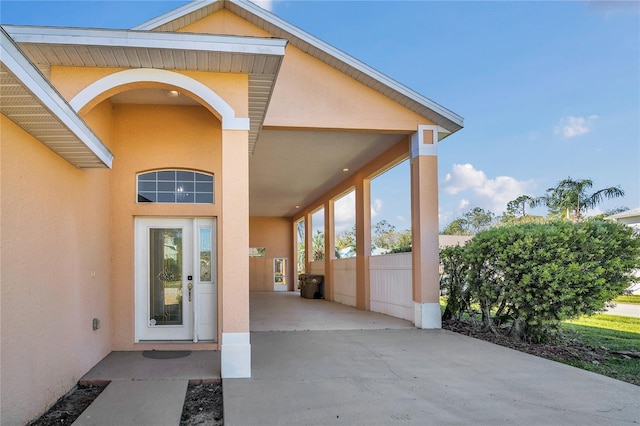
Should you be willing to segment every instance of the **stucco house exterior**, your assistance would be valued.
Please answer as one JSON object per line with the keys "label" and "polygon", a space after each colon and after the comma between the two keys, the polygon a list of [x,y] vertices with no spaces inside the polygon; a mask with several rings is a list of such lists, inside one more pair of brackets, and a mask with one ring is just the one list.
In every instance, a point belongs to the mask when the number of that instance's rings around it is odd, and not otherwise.
{"label": "stucco house exterior", "polygon": [[[246,0],[210,0],[194,2],[129,30],[4,26],[1,31],[0,74],[1,192],[0,203],[1,379],[2,425],[22,424],[38,415],[73,386],[79,378],[111,351],[191,349],[221,351],[222,378],[250,378],[249,292],[272,289],[274,269],[281,289],[294,290],[296,223],[303,218],[309,225],[313,211],[324,207],[327,253],[333,253],[333,199],[355,189],[357,255],[343,264],[329,256],[322,262],[306,262],[306,271],[325,274],[325,298],[384,312],[384,302],[372,293],[401,268],[405,283],[404,316],[420,328],[439,328],[437,158],[437,143],[462,128],[463,118]],[[411,163],[413,253],[372,259],[369,180],[408,157]],[[262,247],[265,257],[248,257],[249,248]],[[310,247],[311,233],[308,225],[305,239]]]}
{"label": "stucco house exterior", "polygon": [[640,207],[632,209],[606,217],[607,220],[614,220],[620,223],[626,224],[636,230],[640,231]]}

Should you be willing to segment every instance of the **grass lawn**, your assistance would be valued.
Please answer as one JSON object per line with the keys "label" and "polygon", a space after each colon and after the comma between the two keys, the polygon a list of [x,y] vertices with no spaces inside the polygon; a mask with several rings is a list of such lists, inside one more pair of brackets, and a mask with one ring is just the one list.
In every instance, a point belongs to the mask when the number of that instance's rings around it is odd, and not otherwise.
{"label": "grass lawn", "polygon": [[[562,322],[562,338],[553,344],[568,350],[568,351],[576,356],[561,358],[550,356],[554,360],[586,370],[635,384],[640,386],[640,359],[623,355],[611,353],[613,351],[623,351],[640,353],[640,318],[603,314],[584,316],[578,319]],[[640,304],[640,295],[632,295],[631,299],[617,300],[614,302],[626,303],[630,300]],[[443,313],[446,305],[446,297],[440,297],[441,310]],[[584,356],[587,352],[595,355],[595,363],[594,356]]]}
{"label": "grass lawn", "polygon": [[640,295],[624,295],[616,298],[613,302],[616,303],[637,304],[640,304]]}
{"label": "grass lawn", "polygon": [[[606,348],[607,352],[612,351],[623,351],[640,352],[640,318],[635,318],[603,314],[600,314],[566,322],[562,325],[566,336],[595,348]],[[567,363],[583,369],[633,383],[640,384],[640,359],[636,358],[627,359],[611,353],[607,358],[595,364],[590,362],[578,361],[572,361]]]}

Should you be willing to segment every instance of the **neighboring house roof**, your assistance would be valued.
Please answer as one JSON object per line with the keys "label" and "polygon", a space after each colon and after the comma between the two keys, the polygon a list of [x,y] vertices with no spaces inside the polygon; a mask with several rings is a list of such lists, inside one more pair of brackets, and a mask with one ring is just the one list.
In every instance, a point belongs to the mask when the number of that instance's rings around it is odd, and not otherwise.
{"label": "neighboring house roof", "polygon": [[0,27],[0,108],[0,112],[67,161],[79,168],[92,168],[111,167],[113,155],[57,91],[24,55],[7,34],[4,29]]}
{"label": "neighboring house roof", "polygon": [[276,37],[287,39],[293,46],[348,75],[365,85],[379,92],[414,112],[426,118],[440,126],[439,140],[463,128],[463,118],[429,99],[415,92],[356,59],[279,18],[275,15],[247,0],[203,0],[193,2],[132,28],[135,30],[176,31],[224,8],[256,25]]}
{"label": "neighboring house roof", "polygon": [[629,210],[613,215],[607,217],[604,219],[610,220],[614,220],[618,222],[629,226],[636,230],[640,231],[640,207],[633,209]]}
{"label": "neighboring house roof", "polygon": [[470,240],[474,237],[470,236],[449,235],[439,235],[439,248],[441,249],[446,247],[457,246],[462,246],[466,244]]}
{"label": "neighboring house roof", "polygon": [[616,220],[623,219],[637,218],[640,223],[640,207],[637,208],[629,210],[616,214],[606,217],[606,219]]}
{"label": "neighboring house roof", "polygon": [[249,114],[250,122],[249,135],[250,151],[255,143],[262,125],[284,54],[287,41],[282,39],[220,35],[119,30],[37,27],[5,26],[6,30],[27,57],[45,72],[52,66],[114,67],[131,69],[144,68],[175,70],[241,73],[249,75]]}

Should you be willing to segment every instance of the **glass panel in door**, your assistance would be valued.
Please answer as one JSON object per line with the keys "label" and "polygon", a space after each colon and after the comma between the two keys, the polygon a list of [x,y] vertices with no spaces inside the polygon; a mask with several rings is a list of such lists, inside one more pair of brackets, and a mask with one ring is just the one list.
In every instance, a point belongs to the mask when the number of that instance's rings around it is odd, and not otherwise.
{"label": "glass panel in door", "polygon": [[149,324],[153,326],[172,325],[183,325],[183,319],[183,264],[183,248],[182,228],[164,229],[151,228],[149,246],[149,269],[150,273],[149,282],[150,286],[149,291]]}
{"label": "glass panel in door", "polygon": [[279,291],[285,291],[287,288],[286,263],[287,259],[283,258],[275,258],[273,263],[274,271],[274,290]]}

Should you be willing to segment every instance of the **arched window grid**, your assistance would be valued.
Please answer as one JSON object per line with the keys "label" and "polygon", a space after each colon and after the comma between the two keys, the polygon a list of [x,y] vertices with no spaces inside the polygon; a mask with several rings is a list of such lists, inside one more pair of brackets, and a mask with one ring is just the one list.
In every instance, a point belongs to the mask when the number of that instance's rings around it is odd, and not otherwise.
{"label": "arched window grid", "polygon": [[214,204],[214,175],[188,170],[167,169],[159,170],[141,173],[137,175],[137,203],[167,203],[190,204]]}

